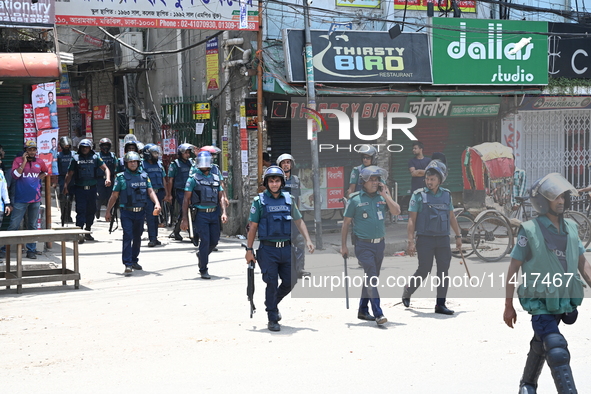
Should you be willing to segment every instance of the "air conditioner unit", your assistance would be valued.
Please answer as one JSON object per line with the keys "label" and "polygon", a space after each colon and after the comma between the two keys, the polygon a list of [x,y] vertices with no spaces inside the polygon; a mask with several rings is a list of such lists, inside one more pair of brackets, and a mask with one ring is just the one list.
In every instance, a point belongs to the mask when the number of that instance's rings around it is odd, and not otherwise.
{"label": "air conditioner unit", "polygon": [[[140,61],[142,61],[144,56],[136,52],[116,41],[114,47],[114,61],[116,70],[124,70],[136,68],[140,65]],[[140,51],[144,51],[143,42],[143,32],[124,32],[117,36],[118,39],[132,47]]]}

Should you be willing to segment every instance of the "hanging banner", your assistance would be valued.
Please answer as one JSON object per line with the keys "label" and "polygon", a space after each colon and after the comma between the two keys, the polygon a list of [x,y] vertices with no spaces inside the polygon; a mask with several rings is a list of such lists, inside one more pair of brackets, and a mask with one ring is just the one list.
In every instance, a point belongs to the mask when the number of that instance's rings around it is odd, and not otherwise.
{"label": "hanging banner", "polygon": [[63,95],[70,94],[70,86],[69,77],[67,69],[67,65],[62,63],[61,66],[60,82],[57,84],[56,93],[60,95]]}
{"label": "hanging banner", "polygon": [[[258,4],[257,0],[235,1],[212,1],[208,0],[176,1],[152,0],[139,2],[135,1],[115,1],[103,2],[103,0],[71,0],[67,1],[56,1],[55,6],[55,24],[60,25],[91,26],[109,26],[125,28],[158,28],[181,29],[232,30],[258,30]],[[244,7],[243,18],[245,26],[241,27],[241,3]]]}
{"label": "hanging banner", "polygon": [[32,104],[24,104],[23,108],[24,122],[24,141],[25,143],[30,140],[36,140],[37,132],[35,125],[35,120],[34,115],[33,108]]}
{"label": "hanging banner", "polygon": [[[436,12],[439,11],[443,12],[447,11],[451,11],[451,0],[394,0],[394,9],[403,9],[412,10],[427,11],[427,4],[432,3]],[[476,13],[476,1],[466,0],[460,0],[456,2],[461,11],[461,12],[472,13]]]}
{"label": "hanging banner", "polygon": [[85,117],[86,119],[86,138],[92,140],[93,136],[92,131],[92,111],[88,111],[90,112],[87,112]]}
{"label": "hanging banner", "polygon": [[247,98],[245,99],[245,103],[246,129],[258,129],[257,122],[258,124],[257,117],[257,99]]}
{"label": "hanging banner", "polygon": [[79,101],[79,112],[81,113],[85,113],[89,111],[89,103],[88,99],[84,98],[80,98]]}
{"label": "hanging banner", "polygon": [[[56,83],[52,82],[53,83],[47,83],[35,85],[32,85],[32,102],[38,131],[41,130],[50,128],[59,129],[57,107],[57,102],[55,101],[56,93]],[[49,124],[47,124],[47,120],[49,120]]]}
{"label": "hanging banner", "polygon": [[168,139],[164,139],[162,140],[163,150],[163,154],[166,155],[172,155],[178,153],[176,152],[177,150],[176,141],[173,137]]}
{"label": "hanging banner", "polygon": [[58,108],[73,108],[74,106],[73,100],[71,96],[57,96],[57,100],[56,98]]}
{"label": "hanging banner", "polygon": [[96,120],[109,120],[110,118],[110,105],[101,105],[97,106],[93,106],[93,119]]}
{"label": "hanging banner", "polygon": [[207,41],[206,46],[206,70],[207,90],[219,90],[219,54],[218,39],[219,38],[215,37]]}
{"label": "hanging banner", "polygon": [[49,175],[57,175],[58,171],[57,166],[57,156],[58,152],[57,147],[59,131],[58,129],[50,129],[46,130],[42,130],[38,131],[37,138],[38,155],[45,163],[49,171]]}

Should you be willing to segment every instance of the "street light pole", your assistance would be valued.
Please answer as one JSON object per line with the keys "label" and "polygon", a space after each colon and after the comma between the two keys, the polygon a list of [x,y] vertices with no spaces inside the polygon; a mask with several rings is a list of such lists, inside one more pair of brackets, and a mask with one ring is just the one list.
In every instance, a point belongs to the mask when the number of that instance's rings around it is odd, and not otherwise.
{"label": "street light pole", "polygon": [[[316,242],[316,249],[323,249],[322,236],[321,204],[322,204],[320,193],[319,174],[318,144],[317,135],[317,128],[313,126],[312,138],[310,142],[311,147],[313,186],[315,234]],[[308,108],[316,111],[316,101],[314,75],[313,54],[311,39],[309,11],[309,0],[304,0],[305,45],[305,49],[306,83],[308,99]]]}

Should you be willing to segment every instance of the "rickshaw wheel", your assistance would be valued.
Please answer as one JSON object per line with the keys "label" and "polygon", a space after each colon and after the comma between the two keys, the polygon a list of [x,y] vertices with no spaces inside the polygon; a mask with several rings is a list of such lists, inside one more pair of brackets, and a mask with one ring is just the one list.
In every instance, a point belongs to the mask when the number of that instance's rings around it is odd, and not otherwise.
{"label": "rickshaw wheel", "polygon": [[477,256],[481,259],[488,262],[493,262],[501,260],[511,249],[513,241],[511,228],[507,221],[503,216],[497,215],[484,215],[475,225],[472,234],[472,247]]}
{"label": "rickshaw wheel", "polygon": [[[466,211],[461,208],[454,209],[454,214],[459,225],[462,237],[462,249],[464,257],[468,257],[474,253],[474,249],[470,246],[472,237],[471,236],[474,226],[474,222],[473,215]],[[453,231],[451,237],[450,235],[450,240],[452,255],[457,258],[461,258],[461,254],[459,250],[455,249],[455,237],[453,237]]]}
{"label": "rickshaw wheel", "polygon": [[586,249],[591,242],[591,222],[586,216],[576,211],[568,210],[564,212],[564,217],[571,219],[576,222],[578,227],[578,231],[579,237],[583,244]]}

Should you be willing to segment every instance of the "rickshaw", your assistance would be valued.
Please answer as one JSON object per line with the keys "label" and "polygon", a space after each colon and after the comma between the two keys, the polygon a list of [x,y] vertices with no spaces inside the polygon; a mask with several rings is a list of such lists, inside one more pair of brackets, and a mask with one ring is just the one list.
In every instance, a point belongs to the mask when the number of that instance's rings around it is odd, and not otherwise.
{"label": "rickshaw", "polygon": [[[513,234],[511,221],[506,215],[510,210],[510,205],[514,171],[515,167],[512,149],[497,142],[488,142],[471,147],[467,147],[462,154],[463,196],[463,208],[458,208],[454,211],[461,229],[463,243],[470,244],[472,248],[465,248],[464,257],[474,253],[483,260],[493,262],[502,259],[511,249],[513,245]],[[459,251],[455,250],[453,254],[459,257]]]}

